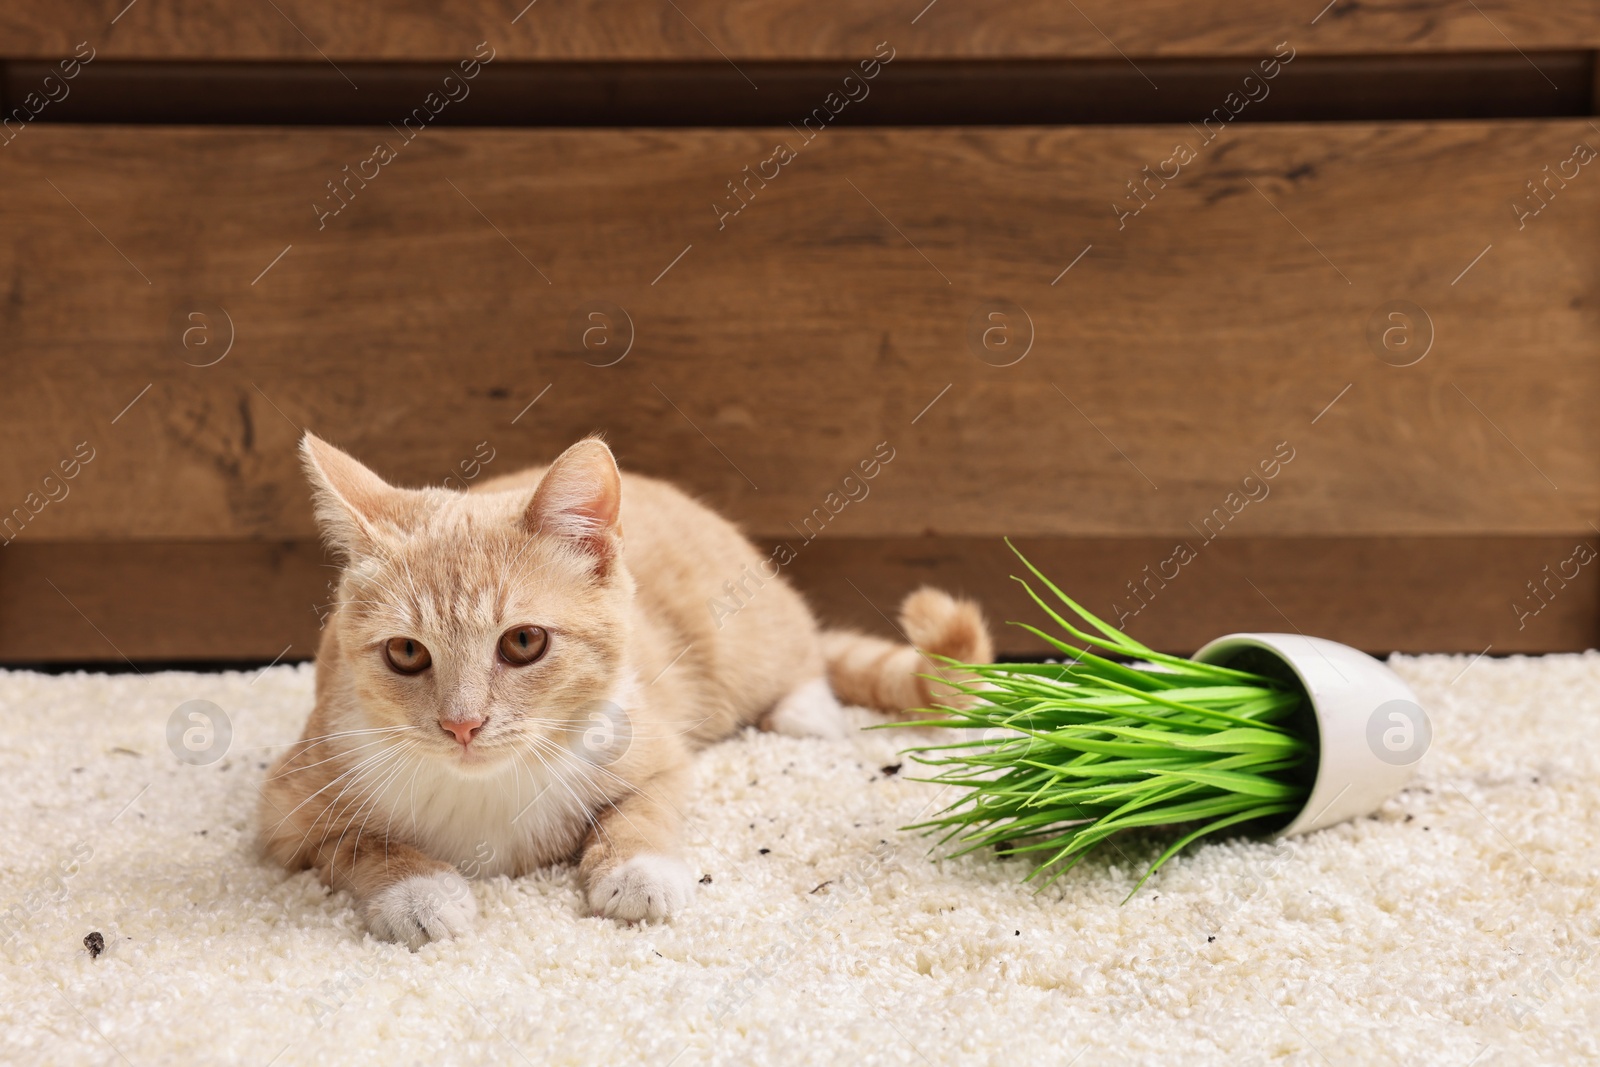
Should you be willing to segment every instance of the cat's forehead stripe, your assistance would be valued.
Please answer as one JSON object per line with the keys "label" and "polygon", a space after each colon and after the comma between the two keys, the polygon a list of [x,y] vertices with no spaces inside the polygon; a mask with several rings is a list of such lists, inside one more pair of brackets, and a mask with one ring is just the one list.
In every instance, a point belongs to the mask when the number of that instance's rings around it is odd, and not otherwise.
{"label": "cat's forehead stripe", "polygon": [[445,544],[436,539],[426,549],[382,561],[368,560],[352,565],[349,572],[352,579],[350,604],[368,616],[397,628],[424,628],[445,632],[506,624],[518,588],[538,578],[546,569],[549,560],[534,561],[538,554],[527,551],[533,546],[527,539],[485,544],[482,536],[467,538],[466,522],[451,523],[451,537]]}

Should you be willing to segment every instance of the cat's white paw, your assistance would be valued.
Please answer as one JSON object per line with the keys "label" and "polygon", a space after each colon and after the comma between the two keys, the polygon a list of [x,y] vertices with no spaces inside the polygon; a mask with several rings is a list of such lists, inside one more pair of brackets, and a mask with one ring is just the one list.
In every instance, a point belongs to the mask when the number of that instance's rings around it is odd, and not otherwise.
{"label": "cat's white paw", "polygon": [[431,940],[447,940],[463,935],[471,929],[477,916],[476,904],[469,883],[455,870],[442,870],[429,875],[411,876],[376,893],[364,904],[367,927],[379,939],[401,943],[414,951]]}
{"label": "cat's white paw", "polygon": [[690,869],[681,861],[673,857],[656,853],[643,853],[629,859],[596,879],[587,894],[589,905],[596,914],[623,921],[666,919],[680,910],[688,903],[693,893],[694,879]]}
{"label": "cat's white paw", "polygon": [[818,678],[802,684],[786,695],[762,721],[762,728],[788,736],[842,739],[848,732],[843,711],[825,679]]}

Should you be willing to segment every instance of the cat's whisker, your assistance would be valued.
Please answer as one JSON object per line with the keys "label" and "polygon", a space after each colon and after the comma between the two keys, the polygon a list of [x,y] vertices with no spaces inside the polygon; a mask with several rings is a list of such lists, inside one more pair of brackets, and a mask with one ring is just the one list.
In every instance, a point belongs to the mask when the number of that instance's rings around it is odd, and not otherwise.
{"label": "cat's whisker", "polygon": [[544,776],[533,769],[523,752],[514,750],[512,755],[521,765],[527,773],[530,780],[530,786],[542,779],[546,779],[546,784],[531,798],[526,806],[521,804],[519,791],[516,815],[511,818],[512,825],[547,792],[553,783],[551,768],[540,759],[540,765],[545,771]]}
{"label": "cat's whisker", "polygon": [[417,833],[420,827],[418,820],[416,806],[416,777],[422,766],[423,757],[419,756],[415,761],[409,788],[410,794],[411,825],[413,834]]}
{"label": "cat's whisker", "polygon": [[301,773],[322,765],[374,746],[384,744],[391,740],[393,736],[386,736],[342,751],[311,764],[294,764],[288,767],[278,774],[267,777],[264,781],[273,781],[289,775]]}
{"label": "cat's whisker", "polygon": [[[404,757],[395,760],[393,767],[379,783],[372,788],[370,802],[364,806],[366,814],[362,819],[361,825],[353,842],[351,858],[352,872],[355,858],[359,851],[360,840],[367,824],[376,810],[384,792],[396,777],[405,770],[408,764]],[[341,833],[339,841],[335,843],[334,856],[337,857],[339,845],[343,839],[345,833]],[[413,742],[411,749],[403,750],[403,754],[408,754],[421,742]],[[387,857],[387,834],[385,834],[385,848]],[[360,816],[362,809],[358,809],[356,814]],[[344,832],[348,832],[348,826]]]}
{"label": "cat's whisker", "polygon": [[[329,834],[334,825],[341,828],[341,833],[329,850],[330,866],[336,867],[343,840],[354,823],[355,818],[368,808],[369,804],[378,799],[382,781],[376,779],[363,785],[344,810],[340,811],[330,822]],[[397,758],[385,766],[384,775],[394,768],[404,764]],[[352,848],[351,867],[353,867],[359,844],[359,832]],[[326,833],[322,843],[326,843]]]}
{"label": "cat's whisker", "polygon": [[400,732],[417,729],[413,725],[378,727],[344,731],[312,737],[305,737],[292,741],[253,747],[242,750],[246,752],[264,751],[271,749],[286,748],[305,743],[306,751],[331,739],[368,734]]}
{"label": "cat's whisker", "polygon": [[[556,744],[550,739],[546,738],[557,755],[565,757],[573,761],[575,768],[591,785],[595,784],[589,778],[589,772],[598,771],[610,775],[620,783],[628,784],[625,780],[608,768],[582,760],[575,754]],[[646,836],[643,830],[633,823],[621,806],[613,806],[612,810],[632,827],[642,837]],[[567,789],[577,803],[587,811],[588,808],[567,783],[565,779],[558,776],[557,780]],[[643,787],[629,784],[630,791],[644,792]]]}
{"label": "cat's whisker", "polygon": [[566,780],[557,773],[554,778],[568,793],[572,797],[577,810],[582,813],[587,825],[596,828],[600,833],[602,837],[606,836],[604,825],[599,819],[593,805],[584,802],[583,800]]}
{"label": "cat's whisker", "polygon": [[514,804],[518,811],[522,810],[521,797],[521,786],[522,778],[521,774],[513,773],[515,792]]}
{"label": "cat's whisker", "polygon": [[[547,559],[540,562],[531,573],[524,567],[514,572],[519,584],[533,582],[550,566],[551,560]],[[517,559],[513,561],[512,566],[519,566],[522,553],[519,552]],[[511,568],[507,567],[507,576],[512,574]]]}
{"label": "cat's whisker", "polygon": [[[318,826],[322,826],[322,834],[316,845],[316,851],[320,853],[325,847],[333,829],[342,825],[342,815],[352,806],[368,793],[371,781],[361,778],[353,778],[334,798],[319,811],[307,833]],[[352,787],[356,790],[349,801],[335,813],[333,809]],[[336,854],[329,854],[330,867],[336,860]]]}
{"label": "cat's whisker", "polygon": [[[316,791],[305,798],[280,820],[278,826],[319,795],[344,779],[350,778],[338,795],[342,796],[357,779],[364,769],[378,760],[385,758],[393,750],[385,750],[364,758],[349,769],[332,778]],[[303,845],[319,822],[338,799],[336,796],[333,801],[326,804],[311,822],[302,835],[301,845]]]}
{"label": "cat's whisker", "polygon": [[[343,779],[357,772],[361,768],[359,762],[356,766],[349,768],[332,778],[317,790],[301,800],[298,804],[282,817],[268,833],[269,836],[277,831],[282,825],[286,821],[317,796]],[[264,782],[260,788],[264,790],[267,784]],[[309,828],[302,837],[309,835]]]}
{"label": "cat's whisker", "polygon": [[[350,788],[358,783],[362,783],[357,795],[363,795],[370,782],[384,769],[398,760],[401,756],[419,746],[420,742],[408,738],[396,746],[389,748],[366,759],[357,767],[357,773],[340,793],[323,808],[324,813],[331,809]],[[335,821],[342,816],[344,809],[341,810]],[[357,798],[352,798],[350,804],[354,804]]]}
{"label": "cat's whisker", "polygon": [[307,742],[327,740],[326,739],[375,733],[412,731],[418,728],[410,723],[376,727],[368,727],[337,731],[325,734],[305,737],[298,739]]}
{"label": "cat's whisker", "polygon": [[[326,827],[317,847],[319,851],[325,846],[332,829],[342,824],[344,828],[332,851],[331,862],[336,862],[338,847],[348,829],[348,822],[345,818],[346,813],[359,804],[373,792],[374,782],[362,782],[355,795],[334,815],[326,820]],[[398,763],[400,758],[408,749],[401,748],[384,754],[386,758],[383,763],[374,765],[372,769],[375,773],[380,766],[387,769],[391,763]],[[340,794],[323,809],[322,815],[326,816],[328,812],[348,790],[350,786],[361,780],[354,779]]]}
{"label": "cat's whisker", "polygon": [[[672,811],[686,826],[692,821],[688,815],[664,797],[651,793],[645,785],[637,785],[628,781],[606,767],[583,760],[581,770],[585,769],[602,773],[608,775],[630,792],[638,792],[650,796],[653,801]],[[576,760],[576,755],[556,745],[555,751]],[[538,739],[554,745],[554,740],[547,738]],[[625,818],[625,814],[618,811]],[[592,817],[591,823],[595,821]]]}
{"label": "cat's whisker", "polygon": [[415,603],[420,606],[425,599],[422,595],[410,566],[409,558],[401,557],[400,563],[407,584],[410,588]]}
{"label": "cat's whisker", "polygon": [[608,768],[579,757],[555,739],[542,735],[530,735],[530,739],[536,745],[548,745],[556,755],[572,761],[573,766],[585,779],[589,779],[592,773],[597,772],[608,774],[620,784],[626,784],[629,791],[633,788],[631,784]]}
{"label": "cat's whisker", "polygon": [[[584,819],[588,826],[599,826],[593,803],[584,802],[563,778],[560,768],[553,766],[536,749],[516,753],[520,759],[524,754],[533,756],[544,770],[549,781],[545,789],[554,784],[561,784],[572,798],[576,806],[576,810]],[[519,809],[519,818],[526,809]],[[538,799],[537,795],[530,805]]]}

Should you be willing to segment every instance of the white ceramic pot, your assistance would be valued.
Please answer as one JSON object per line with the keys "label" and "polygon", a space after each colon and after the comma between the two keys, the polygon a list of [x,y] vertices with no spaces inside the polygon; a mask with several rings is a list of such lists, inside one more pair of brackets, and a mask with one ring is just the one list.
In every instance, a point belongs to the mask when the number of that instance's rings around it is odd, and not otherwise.
{"label": "white ceramic pot", "polygon": [[1284,836],[1303,833],[1373,812],[1407,783],[1431,741],[1431,726],[1412,689],[1385,664],[1356,649],[1325,639],[1283,633],[1238,633],[1215,639],[1195,653],[1194,660],[1272,675],[1274,662],[1286,681],[1297,680],[1305,691],[1318,733],[1318,761],[1315,780],[1305,805],[1279,833]]}

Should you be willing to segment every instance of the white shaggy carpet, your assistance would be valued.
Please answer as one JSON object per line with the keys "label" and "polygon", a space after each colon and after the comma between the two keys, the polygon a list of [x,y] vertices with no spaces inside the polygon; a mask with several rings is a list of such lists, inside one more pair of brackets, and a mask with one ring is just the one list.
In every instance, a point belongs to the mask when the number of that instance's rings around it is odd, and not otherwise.
{"label": "white shaggy carpet", "polygon": [[[250,845],[255,791],[273,747],[294,739],[310,704],[311,667],[277,667],[261,674],[47,675],[0,671],[0,968],[0,1059],[9,1064],[546,1064],[986,1063],[1405,1064],[1575,1064],[1600,1060],[1600,924],[1595,874],[1600,855],[1600,653],[1537,659],[1395,658],[1433,715],[1434,743],[1414,786],[1373,818],[1283,844],[1235,841],[1201,846],[1179,857],[1126,907],[1118,904],[1158,846],[1154,836],[1103,851],[1039,896],[1018,884],[1025,867],[987,855],[933,864],[921,839],[895,829],[926,808],[935,788],[881,772],[908,737],[882,731],[835,743],[748,733],[701,755],[690,862],[706,879],[690,909],[670,925],[629,928],[584,915],[571,869],[476,884],[481,920],[476,936],[411,952],[364,936],[348,898],[260,863]],[[196,697],[216,701],[234,722],[230,756],[208,768],[180,764],[167,750],[165,724],[176,705]],[[82,944],[92,930],[108,942],[98,960]]]}

